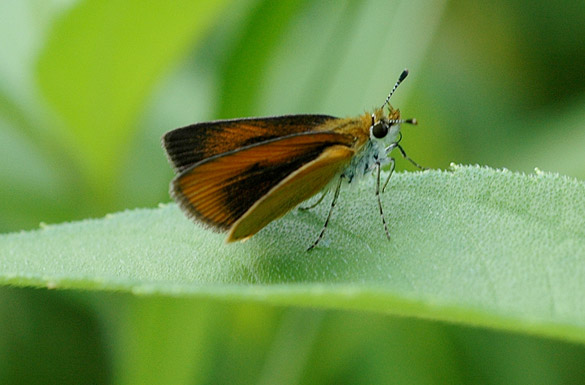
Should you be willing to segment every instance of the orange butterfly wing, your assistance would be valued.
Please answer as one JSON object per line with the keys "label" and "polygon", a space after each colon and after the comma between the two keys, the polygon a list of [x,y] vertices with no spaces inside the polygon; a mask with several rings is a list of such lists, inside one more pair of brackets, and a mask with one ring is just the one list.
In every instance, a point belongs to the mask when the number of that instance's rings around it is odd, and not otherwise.
{"label": "orange butterfly wing", "polygon": [[294,134],[313,131],[328,121],[338,119],[327,115],[287,115],[281,116],[261,118],[252,118],[225,120],[199,123],[176,129],[165,134],[161,140],[171,162],[177,171],[183,171],[197,162],[210,157],[221,154],[254,144]]}
{"label": "orange butterfly wing", "polygon": [[[322,162],[322,156],[330,147],[345,147],[353,153],[350,148],[353,143],[353,137],[332,132],[305,132],[262,142],[208,158],[196,163],[179,174],[172,182],[171,194],[186,213],[191,217],[219,230],[229,230],[232,225],[246,214],[249,218],[239,226],[243,229],[255,227],[247,224],[253,218],[248,211],[260,200],[288,177],[314,161]],[[298,193],[302,199],[296,199],[294,205],[286,204],[284,209],[278,209],[268,222],[281,216],[292,208],[318,191],[316,183],[309,188],[301,187]],[[318,183],[322,189],[326,184],[324,176],[333,172],[329,170],[318,179],[323,182]],[[247,229],[248,236],[253,235]],[[336,165],[341,168],[341,162]],[[328,167],[335,168],[327,163]]]}
{"label": "orange butterfly wing", "polygon": [[282,216],[299,204],[323,189],[341,170],[349,162],[355,151],[343,145],[334,145],[325,149],[320,156],[295,171],[279,183],[249,208],[247,212],[233,224],[227,239],[228,242],[249,238],[272,221]]}

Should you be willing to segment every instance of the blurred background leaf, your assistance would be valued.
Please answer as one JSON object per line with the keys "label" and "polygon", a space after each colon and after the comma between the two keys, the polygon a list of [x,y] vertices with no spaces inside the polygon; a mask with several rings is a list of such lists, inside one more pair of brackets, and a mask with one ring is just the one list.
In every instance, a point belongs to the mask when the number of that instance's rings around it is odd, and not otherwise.
{"label": "blurred background leaf", "polygon": [[[392,101],[405,115],[417,117],[420,126],[405,129],[403,143],[410,156],[430,168],[446,168],[450,162],[475,163],[529,172],[535,167],[585,179],[585,3],[566,0],[556,2],[505,0],[483,3],[460,0],[396,2],[346,0],[334,3],[318,0],[272,2],[268,0],[149,2],[104,0],[5,0],[0,6],[0,232],[37,228],[40,222],[55,223],[168,201],[167,186],[172,174],[160,146],[160,136],[169,129],[202,120],[253,115],[311,112],[353,116],[381,103],[404,66],[412,73]],[[151,375],[152,383],[546,383],[583,383],[584,348],[559,342],[371,314],[274,308],[244,303],[224,304],[177,299],[3,288],[0,292],[0,383],[144,383],[144,375]]]}

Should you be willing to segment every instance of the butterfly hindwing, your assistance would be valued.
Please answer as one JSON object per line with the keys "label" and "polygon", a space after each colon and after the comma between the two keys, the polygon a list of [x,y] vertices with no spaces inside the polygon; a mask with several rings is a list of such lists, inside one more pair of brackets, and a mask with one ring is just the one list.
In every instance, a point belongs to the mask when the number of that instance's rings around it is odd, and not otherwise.
{"label": "butterfly hindwing", "polygon": [[325,188],[350,160],[354,153],[352,149],[343,145],[335,145],[326,148],[316,159],[306,164],[292,173],[254,203],[242,217],[236,221],[230,230],[227,241],[230,242],[248,238],[256,233],[272,221],[282,216],[299,204]]}

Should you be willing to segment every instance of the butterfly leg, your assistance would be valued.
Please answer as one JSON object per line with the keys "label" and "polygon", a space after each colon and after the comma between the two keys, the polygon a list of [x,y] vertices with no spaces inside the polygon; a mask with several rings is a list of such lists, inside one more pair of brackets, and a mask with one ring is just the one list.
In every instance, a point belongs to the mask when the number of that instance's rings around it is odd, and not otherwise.
{"label": "butterfly leg", "polygon": [[[398,148],[400,152],[404,159],[408,161],[416,167],[421,170],[427,170],[429,169],[420,165],[406,154],[405,150],[402,147],[398,142],[393,143],[385,149],[386,155],[388,155],[396,148]],[[382,193],[384,193],[385,189],[394,170],[395,166],[395,160],[392,158],[390,158],[391,167],[389,175],[382,189]]]}
{"label": "butterfly leg", "polygon": [[[386,221],[384,215],[380,197],[380,179],[381,167],[380,163],[376,163],[377,169],[376,193],[380,214],[386,235],[389,240],[390,240],[390,236]],[[390,170],[393,170],[394,163],[392,158],[392,169]]]}
{"label": "butterfly leg", "polygon": [[398,148],[400,152],[404,159],[408,161],[416,167],[421,170],[428,170],[429,168],[421,166],[415,161],[407,155],[405,151],[399,143],[402,138],[402,134],[400,134],[400,137],[398,141],[392,144],[385,148],[386,155],[388,155],[396,148]]}
{"label": "butterfly leg", "polygon": [[[390,158],[390,169],[389,174],[386,180],[382,189],[382,193],[384,193],[388,183],[395,169],[395,160],[394,158]],[[378,173],[380,168],[378,163]]]}
{"label": "butterfly leg", "polygon": [[403,158],[407,160],[416,167],[421,170],[428,170],[428,168],[422,166],[409,157],[407,155],[403,148],[397,142],[396,146],[402,154]]}
{"label": "butterfly leg", "polygon": [[309,206],[300,206],[299,209],[300,210],[304,211],[313,209],[321,203],[326,195],[327,195],[327,191],[323,191],[321,194],[321,195],[317,201],[313,204]]}
{"label": "butterfly leg", "polygon": [[320,241],[323,237],[326,229],[328,225],[329,221],[337,200],[338,198],[341,186],[343,176],[342,174],[339,178],[334,194],[332,202],[325,222],[321,231],[319,235],[312,245],[307,249],[307,251],[311,251]]}

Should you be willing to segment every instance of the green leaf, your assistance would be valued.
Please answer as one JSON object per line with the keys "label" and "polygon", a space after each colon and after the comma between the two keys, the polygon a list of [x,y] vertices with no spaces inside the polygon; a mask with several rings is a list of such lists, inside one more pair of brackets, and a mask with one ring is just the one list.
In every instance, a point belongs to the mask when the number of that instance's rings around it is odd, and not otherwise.
{"label": "green leaf", "polygon": [[324,240],[312,253],[305,251],[321,228],[329,204],[323,204],[312,212],[294,211],[269,226],[245,243],[224,244],[224,234],[216,234],[190,223],[174,205],[118,213],[101,219],[44,227],[38,231],[0,235],[0,280],[3,284],[128,291],[133,293],[259,301],[277,304],[368,310],[512,330],[585,341],[585,226],[585,183],[559,175],[540,173],[528,175],[477,167],[457,167],[452,171],[434,171],[396,174],[382,199],[393,239],[388,242],[383,231],[374,194],[374,177],[356,187],[343,190]]}

